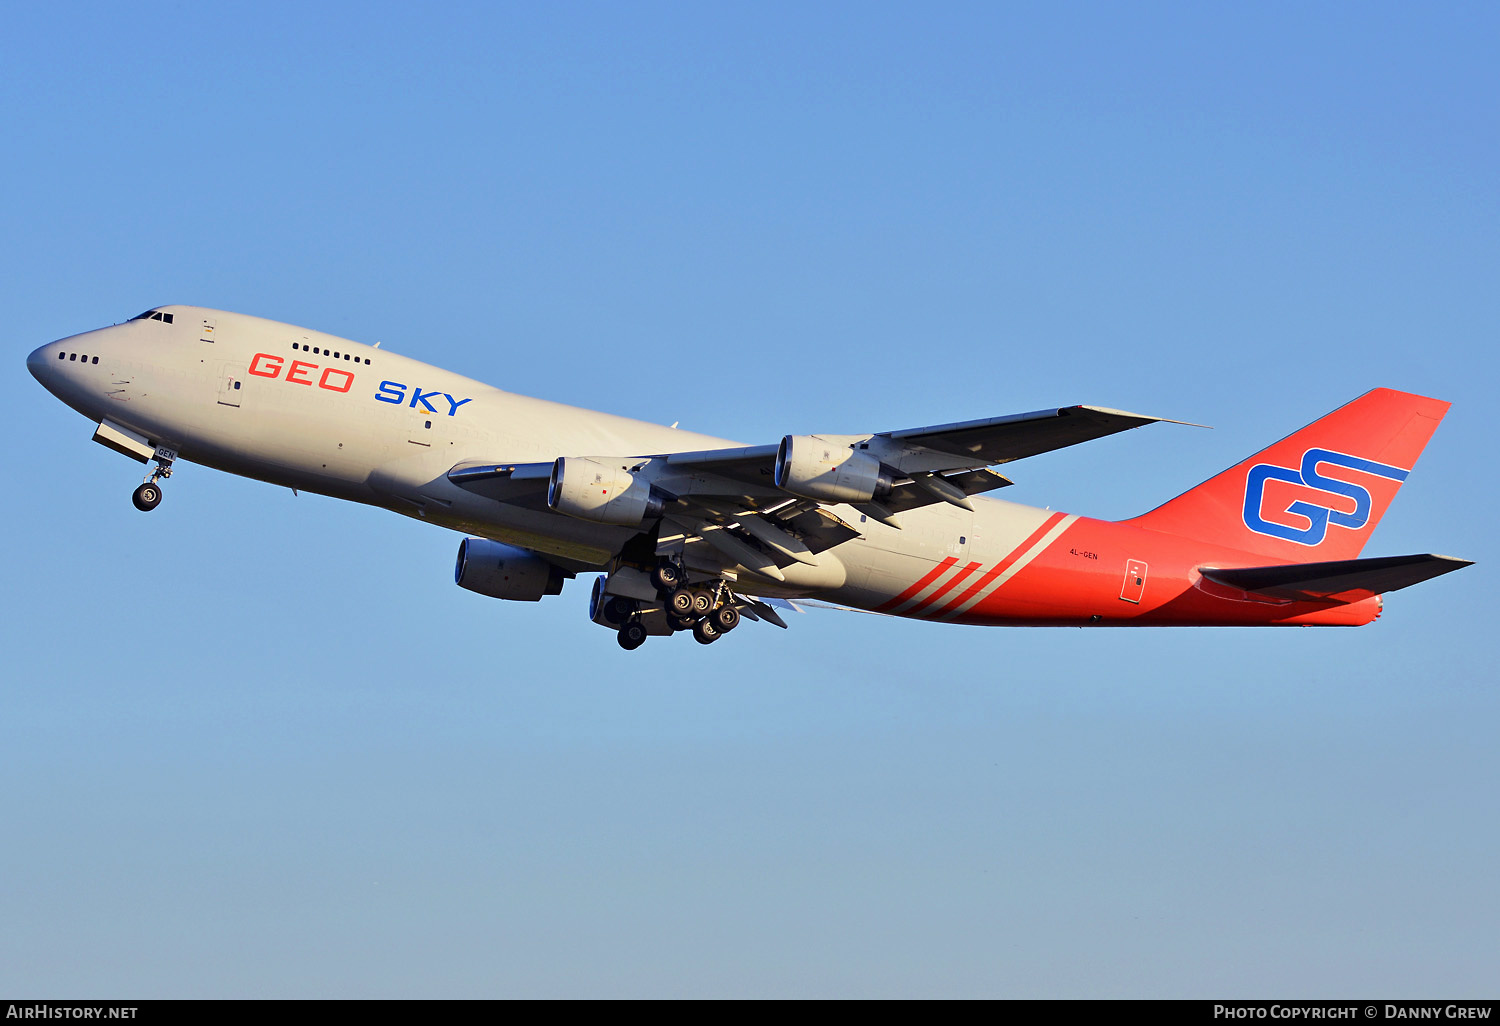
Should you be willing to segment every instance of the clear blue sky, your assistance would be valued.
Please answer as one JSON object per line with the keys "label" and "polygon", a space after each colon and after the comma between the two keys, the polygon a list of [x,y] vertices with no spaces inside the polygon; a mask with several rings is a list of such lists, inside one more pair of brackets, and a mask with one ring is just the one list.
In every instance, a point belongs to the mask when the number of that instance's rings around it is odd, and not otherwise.
{"label": "clear blue sky", "polygon": [[[1500,751],[1497,747],[1495,357],[1500,308],[1500,17],[1493,5],[518,5],[239,5],[20,4],[0,37],[0,208],[14,468],[2,535],[8,589],[0,625],[0,994],[75,996],[922,995],[1069,996],[1494,996],[1500,952]],[[1373,386],[1397,386],[1455,404],[1366,553],[1449,552],[1480,565],[1389,598],[1383,620],[1361,630],[990,631],[815,611],[782,632],[751,623],[710,650],[680,639],[627,654],[586,618],[587,581],[537,606],[491,602],[452,586],[456,536],[393,515],[184,466],[151,516],[129,506],[138,466],[89,441],[90,425],[37,387],[22,365],[35,345],[173,301],[244,311],[384,345],[507,388],[758,443],[792,432],[877,430],[1086,402],[1213,424],[1214,432],[1159,425],[1013,466],[1010,499],[1108,518],[1137,514]]]}

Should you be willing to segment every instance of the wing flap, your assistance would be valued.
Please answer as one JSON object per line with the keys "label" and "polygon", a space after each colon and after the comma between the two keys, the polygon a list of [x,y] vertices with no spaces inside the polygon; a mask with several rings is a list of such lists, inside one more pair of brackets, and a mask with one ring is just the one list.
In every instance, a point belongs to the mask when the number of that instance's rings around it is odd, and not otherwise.
{"label": "wing flap", "polygon": [[[942,481],[953,486],[966,496],[1012,485],[1013,481],[998,473],[983,468],[939,476]],[[880,503],[894,514],[945,500],[932,491],[922,488],[916,481],[895,486],[889,496]]]}
{"label": "wing flap", "polygon": [[1411,555],[1260,567],[1203,569],[1201,574],[1210,580],[1241,590],[1286,599],[1329,599],[1348,600],[1398,590],[1471,565],[1472,561],[1432,554]]}

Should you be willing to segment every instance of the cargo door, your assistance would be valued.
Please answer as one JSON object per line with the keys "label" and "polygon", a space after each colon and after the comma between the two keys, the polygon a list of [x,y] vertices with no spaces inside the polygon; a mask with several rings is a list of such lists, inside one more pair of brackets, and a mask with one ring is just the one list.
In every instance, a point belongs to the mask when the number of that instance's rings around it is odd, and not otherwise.
{"label": "cargo door", "polygon": [[243,378],[241,372],[230,363],[221,363],[218,368],[218,403],[225,406],[237,408],[241,406],[241,399],[243,392]]}
{"label": "cargo door", "polygon": [[1134,559],[1128,559],[1125,576],[1120,597],[1123,601],[1139,604],[1142,600],[1147,574],[1147,563]]}

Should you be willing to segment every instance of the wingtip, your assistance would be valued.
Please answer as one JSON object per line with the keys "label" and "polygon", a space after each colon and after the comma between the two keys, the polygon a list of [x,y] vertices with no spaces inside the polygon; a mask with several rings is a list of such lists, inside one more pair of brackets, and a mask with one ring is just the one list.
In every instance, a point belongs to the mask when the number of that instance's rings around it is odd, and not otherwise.
{"label": "wingtip", "polygon": [[1455,570],[1474,565],[1475,561],[1465,559],[1446,555],[1433,553],[1429,554],[1429,558],[1449,563],[1457,564],[1451,568]]}
{"label": "wingtip", "polygon": [[1091,405],[1079,405],[1079,406],[1063,408],[1058,410],[1059,415],[1070,409],[1081,409],[1113,416],[1117,416],[1140,421],[1144,423],[1155,422],[1168,423],[1208,429],[1212,430],[1212,426],[1176,419],[1139,414],[1117,409]]}

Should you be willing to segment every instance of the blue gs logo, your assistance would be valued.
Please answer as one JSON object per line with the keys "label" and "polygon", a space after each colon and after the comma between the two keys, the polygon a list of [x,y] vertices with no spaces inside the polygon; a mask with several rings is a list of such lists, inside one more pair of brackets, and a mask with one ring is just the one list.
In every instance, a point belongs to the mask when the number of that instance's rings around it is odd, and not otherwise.
{"label": "blue gs logo", "polygon": [[[1322,474],[1319,468],[1324,465],[1352,470],[1400,482],[1407,478],[1410,471],[1322,448],[1311,448],[1305,452],[1298,470],[1261,463],[1252,467],[1247,476],[1243,510],[1244,524],[1253,532],[1310,546],[1322,543],[1330,525],[1358,530],[1368,524],[1371,506],[1371,495],[1364,487]],[[1267,481],[1283,481],[1346,497],[1354,503],[1353,512],[1346,512],[1300,499],[1285,508],[1285,513],[1308,519],[1309,525],[1305,528],[1267,521],[1262,517],[1263,497]]]}

